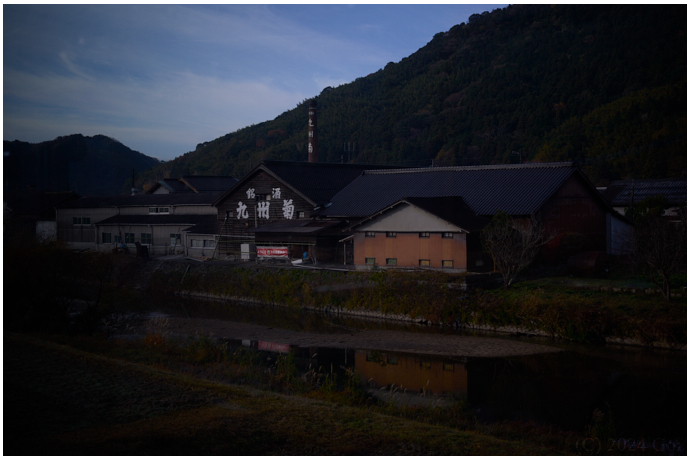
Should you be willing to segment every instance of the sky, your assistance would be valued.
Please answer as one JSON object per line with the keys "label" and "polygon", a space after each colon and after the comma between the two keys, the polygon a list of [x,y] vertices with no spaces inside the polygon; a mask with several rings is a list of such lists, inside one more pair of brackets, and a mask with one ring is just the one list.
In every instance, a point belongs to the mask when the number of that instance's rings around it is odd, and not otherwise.
{"label": "sky", "polygon": [[387,5],[169,5],[4,5],[3,10],[3,139],[37,143],[76,133],[91,136],[101,134],[112,137],[134,150],[167,161],[195,149],[198,143],[209,141],[251,125],[274,119],[307,99],[317,96],[325,87],[346,84],[410,55],[428,43],[436,34],[468,20],[470,15],[506,6],[485,4]]}

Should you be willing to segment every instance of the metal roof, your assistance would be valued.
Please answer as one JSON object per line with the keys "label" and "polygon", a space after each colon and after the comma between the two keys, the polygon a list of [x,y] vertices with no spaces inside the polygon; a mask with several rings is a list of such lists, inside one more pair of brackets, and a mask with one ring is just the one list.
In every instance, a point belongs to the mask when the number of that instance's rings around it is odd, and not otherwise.
{"label": "metal roof", "polygon": [[169,206],[192,205],[212,205],[215,200],[223,193],[221,192],[215,192],[213,193],[182,193],[160,194],[140,194],[132,196],[119,195],[111,196],[86,196],[81,198],[59,206],[57,207],[62,209],[75,208],[128,207],[143,206]]}
{"label": "metal roof", "polygon": [[114,225],[118,224],[123,225],[193,225],[206,224],[217,221],[216,215],[117,215],[105,219],[95,223],[95,225]]}
{"label": "metal roof", "polygon": [[[654,179],[650,180],[634,180],[634,199],[635,203],[649,197],[661,195],[667,198],[672,205],[679,205],[687,201],[687,184],[686,180],[678,179]],[[633,180],[621,180],[612,182],[609,187],[602,193],[607,202],[613,206],[622,206],[626,207],[630,205],[633,194]]]}
{"label": "metal roof", "polygon": [[330,205],[320,210],[318,214],[324,216],[368,216],[406,197],[461,197],[475,215],[491,216],[498,210],[502,210],[511,215],[531,215],[541,207],[544,203],[577,169],[571,162],[565,163],[541,163],[514,165],[500,165],[460,167],[425,168],[366,171],[346,187],[333,198]]}

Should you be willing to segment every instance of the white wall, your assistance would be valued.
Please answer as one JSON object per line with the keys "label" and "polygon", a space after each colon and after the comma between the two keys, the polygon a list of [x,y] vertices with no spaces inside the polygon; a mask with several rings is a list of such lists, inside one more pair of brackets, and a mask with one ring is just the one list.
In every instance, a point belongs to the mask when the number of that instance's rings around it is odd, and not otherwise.
{"label": "white wall", "polygon": [[381,215],[357,227],[356,231],[372,231],[383,232],[388,231],[401,232],[460,232],[464,230],[419,208],[404,203],[391,210],[385,212]]}
{"label": "white wall", "polygon": [[606,216],[607,236],[607,254],[616,255],[630,254],[632,252],[629,244],[632,227],[614,214],[608,212]]}

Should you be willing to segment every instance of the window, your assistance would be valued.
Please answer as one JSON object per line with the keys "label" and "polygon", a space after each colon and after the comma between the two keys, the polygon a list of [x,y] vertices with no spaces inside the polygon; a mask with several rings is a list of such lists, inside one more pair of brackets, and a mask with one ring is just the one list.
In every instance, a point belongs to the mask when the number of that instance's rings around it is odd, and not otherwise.
{"label": "window", "polygon": [[298,218],[305,218],[305,212],[303,211],[299,211],[298,214]]}
{"label": "window", "polygon": [[121,244],[122,243],[122,239],[121,235],[114,235],[114,239],[113,242],[117,244]]}
{"label": "window", "polygon": [[386,232],[386,237],[389,238],[396,238],[397,234],[396,232]]}
{"label": "window", "polygon": [[365,258],[365,264],[370,265],[374,265],[375,263],[375,258],[371,257],[373,258]]}
{"label": "window", "polygon": [[397,265],[397,258],[387,258],[386,261],[386,265],[395,266]]}
{"label": "window", "polygon": [[193,239],[191,241],[191,247],[194,248],[199,248],[203,247],[203,240]]}
{"label": "window", "polygon": [[149,214],[169,214],[169,207],[149,207]]}
{"label": "window", "polygon": [[73,225],[90,225],[90,217],[73,217]]}
{"label": "window", "polygon": [[430,237],[430,233],[428,232],[420,232],[419,234],[419,238],[428,238]]}
{"label": "window", "polygon": [[453,237],[453,233],[449,232],[446,232],[442,233],[442,238],[448,238],[452,239]]}
{"label": "window", "polygon": [[398,363],[398,359],[397,357],[387,356],[387,364],[392,365],[397,365]]}
{"label": "window", "polygon": [[112,234],[103,232],[102,235],[102,240],[101,242],[105,244],[106,243],[111,243],[112,238]]}
{"label": "window", "polygon": [[420,367],[423,369],[430,369],[431,367],[431,362],[429,361],[420,361]]}
{"label": "window", "polygon": [[173,246],[177,246],[181,245],[181,234],[170,234],[170,245]]}
{"label": "window", "polygon": [[365,237],[368,238],[374,238],[375,236],[375,232],[371,231],[366,231],[365,233]]}
{"label": "window", "polygon": [[454,364],[450,363],[443,363],[443,370],[446,371],[450,372],[454,372]]}
{"label": "window", "polygon": [[430,266],[430,260],[428,259],[420,259],[419,262],[419,266],[426,267]]}
{"label": "window", "polygon": [[152,234],[150,233],[141,233],[141,244],[147,245],[151,245],[152,243]]}
{"label": "window", "polygon": [[453,268],[453,260],[443,260],[442,263],[442,267],[445,268]]}
{"label": "window", "polygon": [[208,248],[215,248],[215,240],[203,240],[203,247]]}
{"label": "window", "polygon": [[135,234],[133,233],[125,233],[125,243],[128,244],[134,244],[135,242]]}

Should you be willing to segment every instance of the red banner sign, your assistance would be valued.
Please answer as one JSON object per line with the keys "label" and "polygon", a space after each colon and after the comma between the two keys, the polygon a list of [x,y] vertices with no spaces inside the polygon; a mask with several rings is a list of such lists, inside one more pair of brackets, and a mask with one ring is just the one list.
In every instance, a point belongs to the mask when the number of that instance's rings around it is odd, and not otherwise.
{"label": "red banner sign", "polygon": [[256,250],[258,257],[273,258],[289,258],[289,251],[287,247],[265,247],[257,246]]}
{"label": "red banner sign", "polygon": [[284,353],[289,353],[290,349],[288,344],[283,344],[270,342],[258,341],[258,349],[260,350],[277,352]]}

